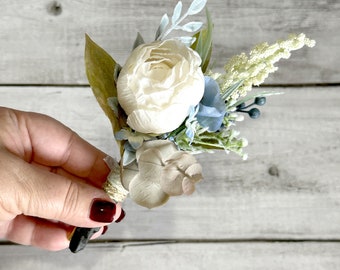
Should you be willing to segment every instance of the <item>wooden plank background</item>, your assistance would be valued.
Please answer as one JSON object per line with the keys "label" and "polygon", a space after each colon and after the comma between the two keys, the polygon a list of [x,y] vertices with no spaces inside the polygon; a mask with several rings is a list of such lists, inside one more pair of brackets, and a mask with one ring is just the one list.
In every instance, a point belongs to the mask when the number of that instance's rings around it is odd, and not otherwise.
{"label": "wooden plank background", "polygon": [[[189,197],[173,198],[166,206],[148,211],[127,200],[124,205],[127,215],[123,223],[111,225],[107,234],[94,242],[83,252],[75,255],[65,251],[54,253],[4,242],[0,243],[0,269],[150,269],[312,269],[336,269],[340,267],[340,157],[339,153],[340,139],[340,87],[338,78],[340,57],[340,5],[340,1],[222,0],[209,0],[208,5],[214,19],[214,65],[218,70],[233,55],[250,49],[255,44],[264,41],[272,42],[293,32],[304,32],[317,41],[317,47],[296,52],[290,60],[281,62],[279,71],[267,81],[266,89],[286,92],[283,96],[270,97],[261,118],[240,123],[240,130],[249,141],[247,162],[234,155],[226,156],[224,152],[197,156],[203,166],[205,179],[198,185],[196,193]],[[123,65],[138,30],[147,40],[152,40],[158,22],[163,12],[170,12],[177,1],[133,0],[76,0],[72,1],[20,0],[3,0],[0,12],[0,105],[45,113],[56,118],[72,128],[83,137],[109,154],[114,155],[114,145],[109,124],[96,102],[87,83],[83,66],[84,35],[85,31]],[[189,1],[185,0],[183,5],[188,6]]]}
{"label": "wooden plank background", "polygon": [[[162,1],[156,0],[85,0],[63,1],[32,0],[28,2],[21,0],[3,0],[0,12],[0,49],[2,56],[0,67],[0,82],[10,84],[87,84],[83,64],[84,33],[87,33],[110,53],[119,63],[123,64],[134,41],[137,31],[142,33],[146,41],[152,41],[161,16],[165,12],[171,12],[177,0]],[[215,66],[220,69],[232,55],[248,50],[257,43],[265,41],[271,42],[284,38],[289,34],[303,32],[317,40],[318,44],[314,49],[297,52],[291,60],[281,64],[281,70],[268,82],[281,84],[322,83],[338,83],[340,57],[337,51],[339,43],[340,5],[339,1],[317,0],[300,1],[290,0],[281,1],[277,0],[209,0],[208,7],[214,19],[214,52]],[[184,5],[188,6],[189,0],[185,0]],[[204,19],[204,14],[200,17]]]}

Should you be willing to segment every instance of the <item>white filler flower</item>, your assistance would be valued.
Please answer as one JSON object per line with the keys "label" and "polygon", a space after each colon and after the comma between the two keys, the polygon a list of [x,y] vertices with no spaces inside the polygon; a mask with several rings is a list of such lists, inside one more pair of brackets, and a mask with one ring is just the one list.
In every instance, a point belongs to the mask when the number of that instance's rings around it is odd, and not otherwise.
{"label": "white filler flower", "polygon": [[181,42],[177,40],[171,39],[169,40],[159,41],[148,44],[142,44],[135,49],[128,58],[119,75],[117,83],[117,90],[119,103],[128,116],[127,123],[132,129],[142,133],[162,134],[176,129],[185,119],[188,115],[190,107],[198,104],[202,97],[204,92],[204,76],[200,68],[201,60],[200,56],[193,50],[187,47]]}

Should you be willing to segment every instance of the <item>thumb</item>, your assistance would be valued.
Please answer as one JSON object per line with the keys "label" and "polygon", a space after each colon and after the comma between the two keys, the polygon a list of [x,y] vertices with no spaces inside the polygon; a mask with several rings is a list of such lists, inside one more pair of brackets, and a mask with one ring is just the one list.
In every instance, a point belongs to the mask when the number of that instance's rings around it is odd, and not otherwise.
{"label": "thumb", "polygon": [[45,219],[60,221],[70,225],[81,227],[100,227],[118,219],[121,213],[121,209],[119,205],[114,204],[103,190],[87,184],[74,177],[70,179],[50,172],[28,163],[27,163],[8,152],[7,158],[1,159],[6,163],[7,171],[6,177],[0,177],[0,179],[7,179],[10,183],[0,197],[6,196],[1,200],[6,203],[6,211],[16,216],[21,214],[38,217]]}

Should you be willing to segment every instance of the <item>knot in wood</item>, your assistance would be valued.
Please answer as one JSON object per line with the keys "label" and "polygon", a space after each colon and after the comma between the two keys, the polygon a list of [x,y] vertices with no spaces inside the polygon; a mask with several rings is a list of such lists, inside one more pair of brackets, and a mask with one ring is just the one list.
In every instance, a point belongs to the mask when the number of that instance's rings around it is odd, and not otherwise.
{"label": "knot in wood", "polygon": [[268,170],[269,175],[279,177],[279,170],[277,166],[275,165],[271,165]]}
{"label": "knot in wood", "polygon": [[62,7],[61,3],[57,1],[54,1],[49,4],[48,9],[49,14],[56,16],[60,15],[62,12]]}

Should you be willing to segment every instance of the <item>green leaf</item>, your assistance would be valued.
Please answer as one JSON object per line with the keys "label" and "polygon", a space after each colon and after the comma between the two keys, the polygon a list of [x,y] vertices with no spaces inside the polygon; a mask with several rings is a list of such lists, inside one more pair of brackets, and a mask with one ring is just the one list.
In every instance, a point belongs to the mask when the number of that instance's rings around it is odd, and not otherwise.
{"label": "green leaf", "polygon": [[85,64],[86,72],[89,83],[96,98],[99,104],[109,119],[111,123],[114,133],[120,130],[123,123],[123,117],[122,110],[118,111],[119,115],[115,115],[114,111],[110,107],[108,103],[108,98],[117,97],[117,92],[116,85],[114,79],[114,75],[115,71],[116,63],[113,59],[104,49],[99,46],[86,34],[85,55]]}
{"label": "green leaf", "polygon": [[207,69],[210,61],[210,60],[212,49],[212,36],[213,26],[210,14],[207,8],[206,11],[207,23],[207,27],[203,29],[199,32],[194,35],[195,38],[196,36],[196,42],[190,47],[193,49],[199,54],[202,60],[202,70],[204,74]]}
{"label": "green leaf", "polygon": [[160,24],[156,32],[155,40],[161,39],[160,37],[163,35],[166,28],[169,23],[169,18],[167,14],[166,13],[162,16]]}
{"label": "green leaf", "polygon": [[221,100],[227,101],[228,97],[241,86],[243,85],[244,81],[245,80],[241,80],[236,83],[228,87],[224,93],[223,94],[221,98],[223,99]]}
{"label": "green leaf", "polygon": [[203,9],[206,4],[207,0],[194,0],[191,4],[189,8],[187,13],[190,15],[193,15],[198,13]]}
{"label": "green leaf", "polygon": [[138,31],[137,36],[133,45],[133,50],[136,48],[140,45],[145,43],[145,42],[141,34],[140,34]]}

